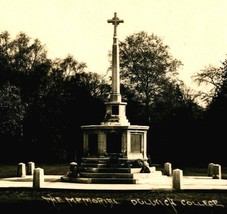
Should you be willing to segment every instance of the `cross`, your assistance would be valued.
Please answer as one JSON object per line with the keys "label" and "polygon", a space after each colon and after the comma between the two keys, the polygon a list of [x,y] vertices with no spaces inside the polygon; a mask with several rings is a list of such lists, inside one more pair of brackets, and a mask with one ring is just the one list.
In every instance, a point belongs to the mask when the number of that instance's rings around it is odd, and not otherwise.
{"label": "cross", "polygon": [[119,25],[119,23],[124,23],[124,21],[119,19],[117,16],[117,14],[115,11],[114,16],[112,19],[108,19],[107,21],[108,23],[112,23],[114,26],[114,36],[118,35],[117,34],[117,25]]}

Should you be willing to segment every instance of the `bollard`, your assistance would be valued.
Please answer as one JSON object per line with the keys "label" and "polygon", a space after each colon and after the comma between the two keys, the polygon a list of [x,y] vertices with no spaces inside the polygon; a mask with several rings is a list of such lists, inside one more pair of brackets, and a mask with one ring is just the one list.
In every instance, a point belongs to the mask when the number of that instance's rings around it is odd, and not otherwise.
{"label": "bollard", "polygon": [[35,165],[34,162],[28,162],[28,170],[27,174],[29,175],[33,175],[34,169],[35,169]]}
{"label": "bollard", "polygon": [[164,174],[163,172],[164,175],[171,176],[172,174],[172,167],[171,163],[168,162],[164,164]]}
{"label": "bollard", "polygon": [[41,168],[36,168],[34,169],[33,178],[33,188],[37,188],[35,189],[41,188],[41,187],[44,183],[44,170]]}
{"label": "bollard", "polygon": [[177,190],[181,190],[182,188],[183,175],[183,171],[179,169],[175,169],[174,171],[173,169],[173,180],[172,178],[173,189]]}
{"label": "bollard", "polygon": [[213,167],[213,179],[221,179],[221,165],[218,164],[214,164]]}
{"label": "bollard", "polygon": [[213,176],[213,169],[214,163],[210,163],[208,164],[208,168],[207,175],[209,176]]}
{"label": "bollard", "polygon": [[19,163],[18,165],[17,172],[17,176],[20,177],[25,177],[26,175],[26,165],[23,163]]}

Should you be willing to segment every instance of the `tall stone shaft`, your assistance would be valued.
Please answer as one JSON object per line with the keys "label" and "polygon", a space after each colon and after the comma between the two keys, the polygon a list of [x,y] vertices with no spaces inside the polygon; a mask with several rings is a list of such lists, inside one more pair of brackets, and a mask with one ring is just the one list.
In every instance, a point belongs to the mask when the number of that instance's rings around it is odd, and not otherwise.
{"label": "tall stone shaft", "polygon": [[120,85],[120,78],[119,55],[119,48],[117,34],[117,25],[118,27],[119,23],[123,23],[123,20],[120,20],[117,16],[116,11],[113,18],[109,20],[107,20],[108,23],[112,23],[114,26],[113,44],[112,47],[112,84],[111,101],[114,102],[121,102]]}
{"label": "tall stone shaft", "polygon": [[112,54],[112,86],[111,101],[116,102],[121,102],[120,85],[120,76],[119,55],[119,49],[118,40],[116,36],[115,35],[113,39]]}
{"label": "tall stone shaft", "polygon": [[104,125],[115,125],[113,126],[120,125],[130,125],[126,117],[126,103],[121,101],[120,86],[120,76],[119,55],[119,48],[117,34],[117,27],[119,24],[124,22],[118,18],[116,13],[114,13],[114,17],[111,19],[107,20],[108,23],[112,23],[114,26],[113,42],[112,49],[112,89],[110,95],[110,101],[105,103],[106,107],[106,113],[104,119],[105,120],[101,123]]}

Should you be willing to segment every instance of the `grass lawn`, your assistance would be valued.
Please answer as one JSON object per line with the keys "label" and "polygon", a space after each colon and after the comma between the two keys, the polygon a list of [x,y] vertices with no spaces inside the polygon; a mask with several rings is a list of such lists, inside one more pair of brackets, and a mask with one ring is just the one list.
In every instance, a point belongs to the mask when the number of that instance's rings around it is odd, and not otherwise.
{"label": "grass lawn", "polygon": [[[35,167],[39,167],[44,169],[44,174],[49,175],[63,175],[67,172],[69,168],[69,164],[35,164]],[[17,164],[11,164],[9,165],[5,164],[1,164],[3,165],[0,165],[0,178],[13,177],[17,176]]]}
{"label": "grass lawn", "polygon": [[[35,167],[39,167],[44,169],[44,174],[49,175],[64,175],[69,169],[69,163],[67,164],[37,164],[36,162]],[[0,178],[13,177],[17,175],[17,164],[0,164]],[[192,175],[193,176],[206,176],[207,174],[207,169],[209,168],[203,167],[183,167],[179,169],[182,169],[183,171],[183,175],[188,176]],[[227,167],[222,167],[221,169],[222,173],[222,177],[223,179],[227,179]],[[161,171],[163,171],[163,167],[159,165],[157,167],[156,165],[156,170]]]}
{"label": "grass lawn", "polygon": [[[77,190],[62,190],[44,189],[22,188],[0,188],[0,210],[13,211],[30,213],[35,211],[53,213],[58,213],[77,212],[81,210],[90,211],[106,212],[108,209],[119,211],[147,211],[151,213],[194,213],[206,213],[214,214],[217,213],[227,213],[227,190],[213,190],[195,191],[189,190],[185,191],[175,191],[157,190],[153,191],[149,190],[144,191],[111,191]],[[69,170],[69,164],[58,164],[54,165],[42,164],[36,164],[36,167],[44,168],[44,174],[55,175],[63,175]],[[0,178],[11,177],[15,177],[17,173],[17,164],[13,165],[0,165]],[[182,168],[184,175],[205,176],[207,175],[207,168]],[[227,168],[223,167],[222,170],[222,177],[227,179]],[[156,170],[163,170],[160,166]]]}

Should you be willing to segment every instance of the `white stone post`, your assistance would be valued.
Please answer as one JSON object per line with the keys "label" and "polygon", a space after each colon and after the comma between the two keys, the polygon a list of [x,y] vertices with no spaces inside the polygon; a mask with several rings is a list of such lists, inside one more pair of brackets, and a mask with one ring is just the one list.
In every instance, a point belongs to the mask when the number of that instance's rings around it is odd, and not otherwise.
{"label": "white stone post", "polygon": [[183,171],[179,169],[175,169],[174,171],[173,169],[173,177],[172,181],[173,189],[177,190],[181,190],[182,189],[183,175]]}
{"label": "white stone post", "polygon": [[169,176],[173,175],[172,174],[172,167],[171,163],[168,162],[164,164],[164,170],[163,174]]}
{"label": "white stone post", "polygon": [[213,167],[213,179],[221,179],[221,165],[218,164],[214,164]]}
{"label": "white stone post", "polygon": [[41,188],[41,187],[44,183],[44,170],[41,168],[36,168],[34,169],[33,178],[33,188]]}
{"label": "white stone post", "polygon": [[33,162],[28,162],[28,170],[27,174],[29,175],[33,175],[33,174],[35,167],[35,163]]}
{"label": "white stone post", "polygon": [[214,163],[210,163],[208,164],[208,168],[207,175],[209,176],[213,176],[213,169]]}
{"label": "white stone post", "polygon": [[25,177],[26,175],[26,167],[25,163],[22,163],[22,162],[18,164],[17,172],[17,176],[20,177]]}

